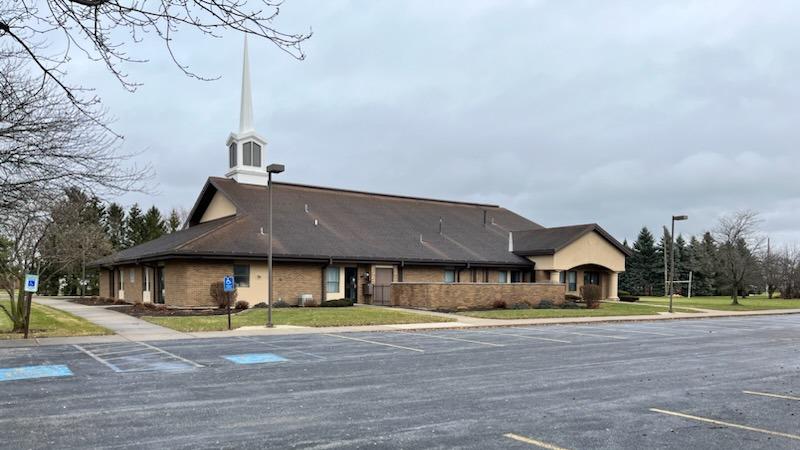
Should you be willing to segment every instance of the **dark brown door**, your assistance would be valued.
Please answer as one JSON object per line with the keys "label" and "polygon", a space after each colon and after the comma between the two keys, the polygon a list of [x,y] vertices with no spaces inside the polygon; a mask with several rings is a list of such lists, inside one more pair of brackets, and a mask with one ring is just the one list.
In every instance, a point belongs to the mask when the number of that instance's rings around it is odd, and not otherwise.
{"label": "dark brown door", "polygon": [[391,285],[393,278],[393,268],[377,268],[376,273],[374,289],[374,303],[378,305],[391,306]]}

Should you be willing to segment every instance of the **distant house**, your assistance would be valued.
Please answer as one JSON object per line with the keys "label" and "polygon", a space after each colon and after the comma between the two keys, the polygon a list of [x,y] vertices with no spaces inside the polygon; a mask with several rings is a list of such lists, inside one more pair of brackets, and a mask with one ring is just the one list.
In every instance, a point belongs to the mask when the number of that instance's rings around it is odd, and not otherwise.
{"label": "distant house", "polygon": [[[402,283],[464,283],[502,285],[518,283],[564,286],[559,293],[578,293],[584,284],[600,285],[606,298],[617,298],[618,273],[624,271],[627,249],[596,224],[547,228],[497,205],[440,200],[286,183],[273,183],[274,247],[274,298],[295,305],[303,294],[322,300],[352,298],[361,303],[392,304],[392,287]],[[229,169],[225,178],[209,177],[182,230],[100,259],[93,264],[101,269],[100,295],[138,302],[151,302],[177,306],[211,305],[210,284],[228,275],[234,275],[239,298],[254,304],[267,300],[267,197],[265,163],[266,140],[253,130],[248,63],[245,51],[240,131],[229,136],[227,143]]]}

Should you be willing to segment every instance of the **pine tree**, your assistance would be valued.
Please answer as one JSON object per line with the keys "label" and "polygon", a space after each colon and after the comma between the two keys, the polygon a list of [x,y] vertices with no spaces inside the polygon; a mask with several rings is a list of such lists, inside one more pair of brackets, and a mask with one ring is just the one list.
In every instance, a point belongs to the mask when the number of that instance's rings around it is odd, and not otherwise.
{"label": "pine tree", "polygon": [[128,247],[129,245],[126,227],[126,219],[124,209],[118,203],[111,203],[105,211],[103,222],[104,228],[110,242],[114,250],[120,250]]}
{"label": "pine tree", "polygon": [[134,203],[129,210],[126,222],[126,227],[129,245],[135,246],[147,241],[145,239],[147,232],[141,210],[138,204]]}
{"label": "pine tree", "polygon": [[180,217],[176,209],[173,208],[170,213],[167,223],[167,230],[169,233],[173,233],[181,228],[181,222]]}
{"label": "pine tree", "polygon": [[[626,270],[619,275],[619,295],[628,294],[635,291],[634,287],[632,283],[632,278],[630,264],[630,258],[626,258]],[[623,246],[627,249],[631,251],[633,250],[628,243],[627,238],[623,242]]]}
{"label": "pine tree", "polygon": [[658,288],[662,285],[660,268],[661,266],[661,258],[655,246],[655,241],[653,236],[647,228],[643,227],[638,236],[636,241],[633,245],[633,254],[628,260],[626,266],[629,272],[628,279],[632,292],[644,295],[653,295],[659,292]]}
{"label": "pine tree", "polygon": [[166,224],[159,210],[153,205],[146,213],[143,218],[144,231],[141,243],[156,239],[166,234],[167,230]]}

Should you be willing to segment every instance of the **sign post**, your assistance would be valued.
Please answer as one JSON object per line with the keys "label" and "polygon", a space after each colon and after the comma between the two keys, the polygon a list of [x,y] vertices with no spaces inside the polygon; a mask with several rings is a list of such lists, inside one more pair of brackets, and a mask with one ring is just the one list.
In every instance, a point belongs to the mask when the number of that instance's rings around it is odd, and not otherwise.
{"label": "sign post", "polygon": [[29,335],[30,316],[31,312],[32,295],[38,291],[38,285],[39,279],[38,275],[26,274],[25,279],[24,286],[25,298],[26,302],[25,307],[25,315],[24,338],[27,339]]}
{"label": "sign post", "polygon": [[235,289],[235,282],[234,277],[229,275],[224,277],[223,282],[224,291],[226,295],[227,312],[228,320],[228,330],[232,330],[231,319],[231,299],[232,293]]}

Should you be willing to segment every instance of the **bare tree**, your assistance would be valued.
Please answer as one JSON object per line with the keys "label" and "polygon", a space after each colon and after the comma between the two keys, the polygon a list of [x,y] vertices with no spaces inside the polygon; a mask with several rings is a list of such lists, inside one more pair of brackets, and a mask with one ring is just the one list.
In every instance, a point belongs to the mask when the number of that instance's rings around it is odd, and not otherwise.
{"label": "bare tree", "polygon": [[301,43],[310,38],[312,32],[298,33],[284,33],[274,26],[283,0],[169,0],[153,1],[131,0],[0,0],[0,44],[6,43],[23,52],[39,71],[65,91],[70,98],[77,98],[72,87],[64,79],[64,64],[71,60],[70,52],[78,51],[90,59],[101,63],[131,92],[139,85],[129,78],[123,67],[126,63],[147,62],[131,56],[131,50],[148,36],[153,36],[162,41],[167,52],[178,67],[189,76],[201,79],[209,79],[191,71],[188,66],[178,61],[174,51],[175,39],[179,32],[197,31],[208,37],[217,37],[227,30],[240,32],[266,39],[295,58],[304,59]]}
{"label": "bare tree", "polygon": [[141,182],[150,176],[150,167],[124,166],[131,156],[119,152],[119,139],[104,129],[105,117],[103,111],[94,106],[85,105],[88,109],[80,110],[52,81],[37,79],[27,74],[23,61],[11,55],[0,61],[0,215],[19,206],[42,192],[49,192],[52,197],[60,195],[68,187],[77,187],[96,194],[113,194],[141,188]]}
{"label": "bare tree", "polygon": [[750,211],[740,211],[721,218],[714,232],[715,238],[718,244],[718,254],[720,275],[726,284],[731,288],[732,304],[738,305],[739,292],[744,290],[753,277],[758,275],[759,268],[756,255],[761,245],[761,240],[757,234],[757,228],[759,221],[757,213]]}

